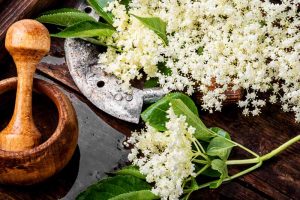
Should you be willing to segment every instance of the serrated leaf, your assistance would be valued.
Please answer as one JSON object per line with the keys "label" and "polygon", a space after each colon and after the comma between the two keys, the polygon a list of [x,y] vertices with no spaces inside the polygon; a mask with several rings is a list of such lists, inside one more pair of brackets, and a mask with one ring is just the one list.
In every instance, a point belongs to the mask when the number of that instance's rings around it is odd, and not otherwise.
{"label": "serrated leaf", "polygon": [[166,129],[165,125],[168,120],[166,111],[170,108],[170,102],[175,99],[181,99],[182,101],[190,111],[196,115],[198,115],[198,110],[195,104],[192,99],[188,96],[182,93],[170,93],[158,101],[147,108],[141,115],[142,119],[153,127],[159,131],[165,131]]}
{"label": "serrated leaf", "polygon": [[148,193],[150,192],[144,192],[146,191],[150,191],[151,187],[147,182],[134,176],[126,175],[120,175],[113,177],[105,179],[104,179],[95,184],[91,186],[85,191],[80,194],[76,199],[79,200],[107,200],[115,198],[116,199],[122,199],[122,197],[131,195],[134,196],[139,197],[140,193],[135,193],[138,191],[144,191],[141,193],[148,196],[144,196],[144,198],[153,199],[153,194]]}
{"label": "serrated leaf", "polygon": [[142,190],[140,191],[136,191],[122,194],[115,197],[108,199],[111,200],[150,200],[159,199],[159,197],[155,195],[149,190]]}
{"label": "serrated leaf", "polygon": [[47,11],[42,13],[42,15],[54,14],[58,13],[69,12],[76,12],[81,13],[83,12],[79,10],[74,8],[59,8],[61,9],[56,9]]}
{"label": "serrated leaf", "polygon": [[155,32],[163,41],[167,46],[168,43],[166,31],[166,29],[167,23],[163,21],[163,20],[158,17],[151,17],[147,18],[141,17],[135,15],[131,15],[133,16],[141,22],[147,27],[151,30]]}
{"label": "serrated leaf", "polygon": [[219,187],[222,183],[224,179],[228,177],[228,171],[226,163],[223,160],[219,159],[214,159],[211,163],[211,167],[212,169],[217,171],[221,174],[219,180],[217,180],[214,182],[210,184],[210,188],[215,188]]}
{"label": "serrated leaf", "polygon": [[68,8],[64,8],[62,9],[54,10],[44,13],[39,17],[36,20],[42,23],[52,24],[60,26],[70,26],[83,21],[94,21],[96,20],[87,14],[75,9]]}
{"label": "serrated leaf", "polygon": [[172,107],[174,111],[177,116],[183,115],[186,116],[186,121],[188,124],[196,129],[195,132],[194,137],[195,135],[196,139],[204,141],[209,141],[214,135],[206,127],[199,117],[192,112],[180,99],[176,99],[171,101]]}
{"label": "serrated leaf", "polygon": [[95,8],[94,9],[97,13],[98,14],[107,22],[112,25],[113,23],[113,16],[112,14],[105,11],[104,12],[104,7],[106,7],[108,3],[112,1],[113,0],[87,0],[88,3],[91,7]]}
{"label": "serrated leaf", "polygon": [[107,36],[111,36],[115,31],[111,26],[98,22],[87,21],[83,21],[73,25],[56,34],[54,34],[50,35],[54,37],[65,38],[81,38],[88,37]]}
{"label": "serrated leaf", "polygon": [[145,179],[145,176],[142,174],[140,172],[138,168],[139,167],[134,166],[130,165],[132,166],[128,166],[121,169],[116,172],[115,173],[115,174],[120,175],[129,175],[134,176],[141,179]]}
{"label": "serrated leaf", "polygon": [[232,148],[236,145],[229,141],[224,138],[230,139],[230,137],[228,133],[221,129],[220,128],[218,129],[214,128],[216,129],[212,129],[216,131],[216,133],[220,135],[212,139],[209,144],[207,148],[207,154],[210,156],[217,156],[221,158],[223,160],[227,160],[230,154]]}

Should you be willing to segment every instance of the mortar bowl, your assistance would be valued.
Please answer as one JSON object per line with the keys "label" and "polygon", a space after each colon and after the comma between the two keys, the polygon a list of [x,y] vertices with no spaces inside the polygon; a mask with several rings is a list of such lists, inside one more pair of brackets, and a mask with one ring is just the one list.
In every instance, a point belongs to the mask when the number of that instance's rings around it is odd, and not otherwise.
{"label": "mortar bowl", "polygon": [[[58,121],[57,126],[54,132],[46,141],[34,148],[29,150],[17,152],[12,152],[0,150],[0,184],[17,185],[30,185],[44,181],[54,175],[66,166],[71,159],[76,149],[78,138],[78,125],[76,113],[70,101],[64,93],[54,85],[38,79],[34,79],[33,87],[35,91],[44,95],[54,103],[57,109],[58,115]],[[0,95],[12,90],[16,90],[17,84],[17,78],[11,78],[0,81]],[[5,106],[0,103],[0,106]]]}

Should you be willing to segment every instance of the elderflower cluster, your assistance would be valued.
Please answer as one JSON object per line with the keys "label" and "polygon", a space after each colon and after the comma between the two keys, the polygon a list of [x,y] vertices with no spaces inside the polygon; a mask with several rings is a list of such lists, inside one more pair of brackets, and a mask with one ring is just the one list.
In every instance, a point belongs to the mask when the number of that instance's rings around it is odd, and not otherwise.
{"label": "elderflower cluster", "polygon": [[147,125],[146,129],[140,133],[133,133],[132,137],[128,141],[128,143],[134,145],[128,157],[130,161],[132,161],[134,165],[138,166],[142,174],[146,175],[146,181],[150,183],[154,183],[155,185],[151,191],[165,200],[169,200],[178,199],[183,193],[182,184],[185,179],[190,176],[195,176],[194,169],[194,165],[191,160],[193,156],[192,145],[194,139],[193,135],[196,130],[192,127],[188,127],[185,116],[176,117],[172,109],[168,109],[168,115],[169,121],[166,125],[168,131],[162,132],[158,132],[152,126]]}
{"label": "elderflower cluster", "polygon": [[[203,93],[203,99],[202,108],[208,110],[220,110],[226,97],[223,93],[229,88],[236,90],[242,88],[246,93],[245,97],[238,105],[244,109],[243,113],[255,115],[259,114],[262,107],[266,105],[267,100],[260,97],[260,93],[271,91],[269,100],[272,104],[280,100],[284,111],[294,111],[296,115],[296,120],[300,121],[300,11],[300,0],[282,0],[282,4],[275,4],[268,0],[157,0],[132,0],[127,13],[124,5],[115,0],[108,6],[107,10],[112,12],[115,17],[114,25],[117,31],[109,42],[122,51],[118,52],[114,47],[109,47],[107,52],[100,55],[99,61],[103,69],[107,72],[115,75],[123,81],[124,88],[130,88],[130,80],[141,77],[141,70],[145,71],[148,77],[158,77],[159,83],[165,90],[180,90],[191,94],[196,91]],[[156,34],[130,14],[142,17],[158,17],[167,23],[167,33],[168,45],[164,44]],[[165,75],[156,68],[157,63],[163,63],[172,71],[172,75]],[[214,79],[217,87],[213,92],[209,88]]]}
{"label": "elderflower cluster", "polygon": [[130,80],[137,78],[141,78],[140,70],[142,69],[149,77],[155,76],[157,69],[157,63],[163,61],[163,57],[161,51],[163,42],[159,38],[154,32],[144,27],[134,16],[128,15],[124,5],[120,5],[118,1],[114,1],[105,9],[110,12],[115,16],[113,26],[115,26],[117,31],[107,44],[118,47],[121,51],[119,54],[118,49],[109,46],[107,52],[99,55],[99,65],[108,73],[113,74],[118,77],[123,81],[123,89],[127,91],[130,87]]}

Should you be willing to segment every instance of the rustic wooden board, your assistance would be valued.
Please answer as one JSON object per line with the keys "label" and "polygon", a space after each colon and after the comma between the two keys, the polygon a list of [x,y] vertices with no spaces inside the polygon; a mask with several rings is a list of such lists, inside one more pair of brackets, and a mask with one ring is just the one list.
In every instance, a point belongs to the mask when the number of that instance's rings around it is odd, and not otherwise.
{"label": "rustic wooden board", "polygon": [[[196,192],[192,195],[192,199],[252,199],[256,200],[265,199],[300,199],[300,144],[297,143],[282,154],[271,160],[264,163],[263,167],[248,175],[223,185],[219,188],[215,190],[210,190],[206,189]],[[241,110],[234,106],[227,107],[220,113],[211,114],[202,112],[201,117],[207,126],[218,126],[230,132],[233,139],[240,143],[261,154],[267,153],[289,139],[299,134],[300,129],[300,125],[295,123],[293,113],[283,113],[278,105],[268,105],[264,110],[263,114],[258,117],[246,117],[241,114]],[[95,162],[95,165],[100,167],[106,161],[101,158],[102,152],[101,148],[105,147],[110,148],[104,145],[94,145],[93,153],[99,154],[99,161],[95,161],[95,157],[89,157],[90,146],[80,145],[86,140],[88,141],[93,140],[92,131],[98,138],[103,132],[102,128],[86,129],[83,127],[98,127],[99,123],[103,125],[108,124],[106,134],[111,135],[110,139],[114,142],[118,143],[118,131],[126,135],[130,135],[130,131],[142,127],[142,124],[136,125],[119,120],[108,115],[94,106],[84,97],[79,92],[72,79],[64,62],[63,41],[55,39],[53,41],[51,54],[38,66],[39,73],[51,79],[65,89],[70,95],[75,103],[82,105],[78,116],[82,124],[81,134],[85,136],[79,144],[80,150],[86,153],[80,157],[89,162]],[[90,167],[83,164],[78,164],[78,151],[71,162],[62,172],[52,179],[43,184],[28,188],[19,188],[4,186],[0,186],[0,199],[47,199],[51,200],[65,197],[65,199],[74,199],[69,196],[66,196],[74,183],[78,172],[78,166],[83,167],[83,171],[88,171]],[[10,58],[6,57],[6,59],[0,61],[0,79],[6,78],[15,75],[15,71]],[[244,151],[236,150],[233,154],[234,158],[247,157]],[[231,173],[237,172],[240,168],[229,169]],[[120,148],[116,146],[108,151],[114,152]],[[113,168],[109,167],[102,170],[102,172],[109,171]],[[81,188],[88,186],[88,181],[81,185]],[[67,1],[68,5],[72,5],[75,1]],[[68,195],[74,196],[76,192]],[[45,127],[50,124],[45,123]],[[98,178],[103,177],[103,173]],[[109,126],[113,127],[110,131]],[[90,179],[90,182],[96,181]],[[41,115],[40,119],[44,119]],[[48,116],[44,120],[48,120]],[[5,102],[0,102],[0,105]],[[90,116],[93,116],[92,121]]]}
{"label": "rustic wooden board", "polygon": [[0,42],[5,36],[6,31],[10,25],[16,21],[25,18],[23,17],[28,17],[39,12],[45,8],[48,8],[56,2],[56,0],[25,0],[27,1],[21,0],[16,0],[10,1],[6,0],[2,0],[0,3]]}

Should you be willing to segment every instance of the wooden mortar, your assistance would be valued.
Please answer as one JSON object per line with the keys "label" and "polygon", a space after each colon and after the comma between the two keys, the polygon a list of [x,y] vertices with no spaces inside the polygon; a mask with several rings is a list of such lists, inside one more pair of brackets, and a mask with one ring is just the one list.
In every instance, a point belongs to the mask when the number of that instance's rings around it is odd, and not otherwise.
{"label": "wooden mortar", "polygon": [[[0,150],[0,183],[4,184],[25,185],[29,185],[43,181],[61,170],[70,160],[77,146],[78,134],[78,125],[75,111],[70,101],[59,88],[42,80],[34,79],[34,89],[38,92],[44,94],[52,100],[56,106],[58,111],[59,119],[57,127],[55,131],[49,139],[40,145],[32,149],[23,151],[15,152]],[[12,78],[0,81],[0,95],[6,92],[17,88],[17,78]]]}
{"label": "wooden mortar", "polygon": [[54,134],[47,141],[40,145],[41,134],[35,126],[32,115],[32,96],[33,78],[37,63],[48,53],[50,46],[50,38],[48,30],[41,24],[34,20],[21,20],[10,27],[7,33],[5,44],[7,49],[14,59],[17,68],[18,76],[18,81],[15,79],[9,79],[0,82],[0,94],[10,89],[17,87],[17,91],[15,107],[13,116],[7,127],[0,132],[0,183],[13,184],[31,184],[42,181],[51,176],[64,167],[71,158],[77,145],[78,133],[78,125],[76,115],[71,103],[65,95],[58,89],[54,86],[38,80],[36,84],[36,89],[50,98],[56,104],[59,114],[59,121],[58,126]]}

